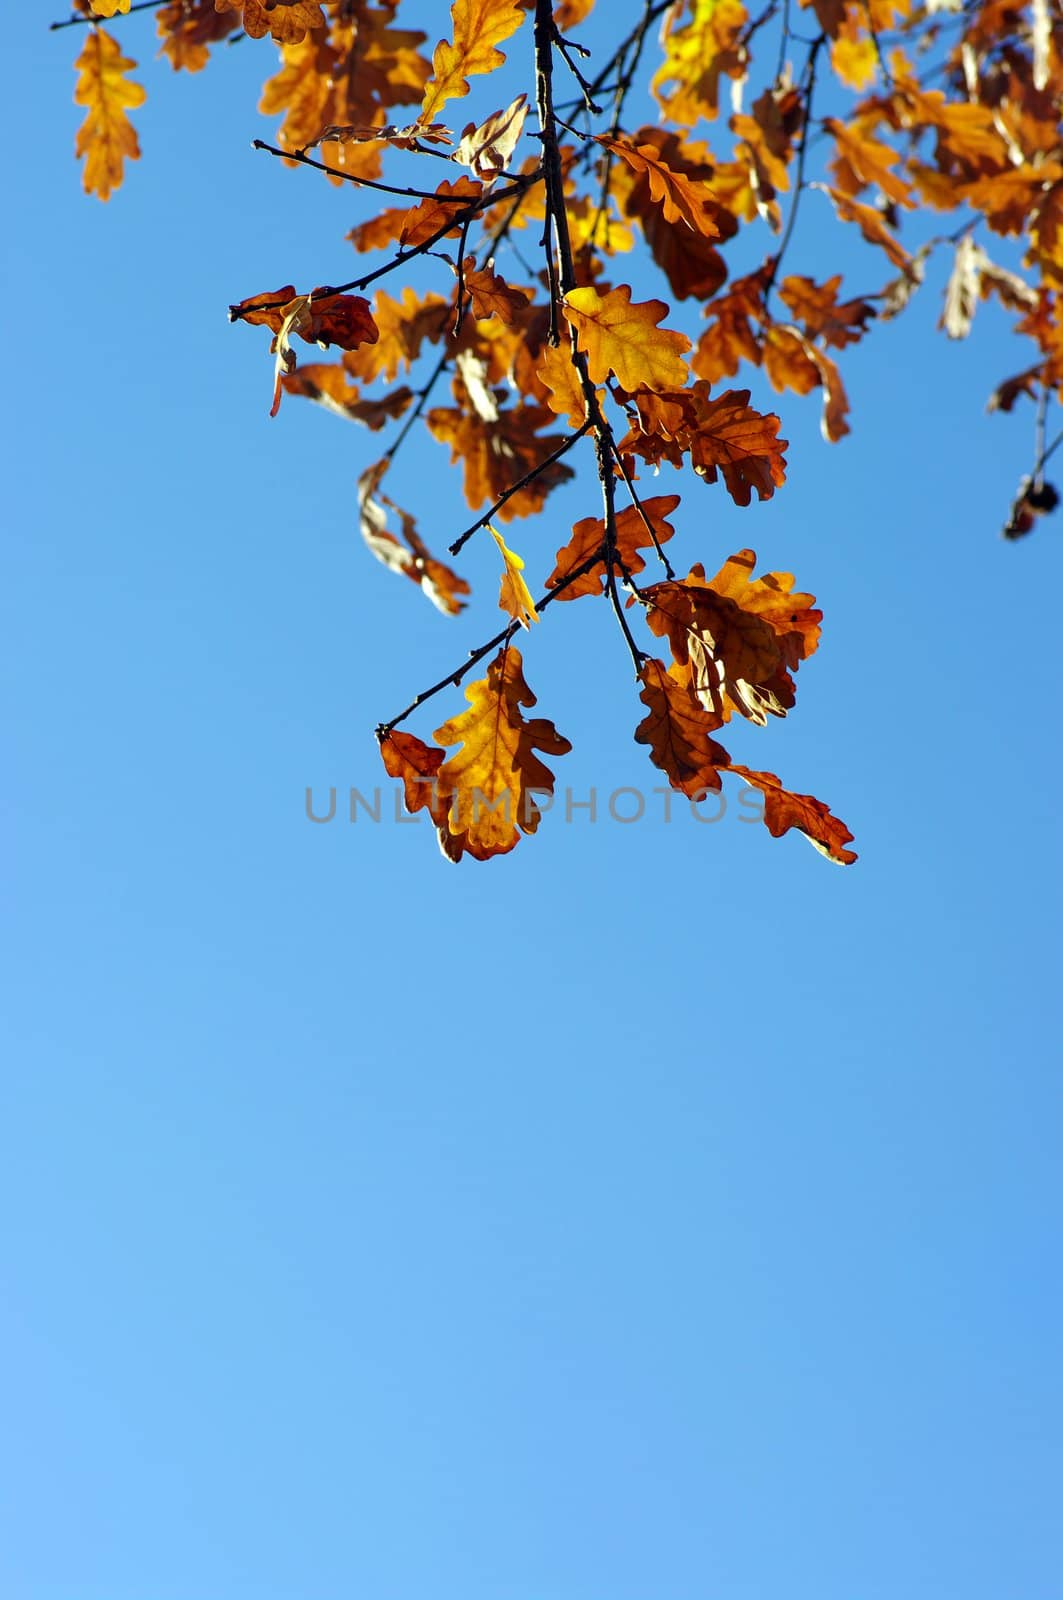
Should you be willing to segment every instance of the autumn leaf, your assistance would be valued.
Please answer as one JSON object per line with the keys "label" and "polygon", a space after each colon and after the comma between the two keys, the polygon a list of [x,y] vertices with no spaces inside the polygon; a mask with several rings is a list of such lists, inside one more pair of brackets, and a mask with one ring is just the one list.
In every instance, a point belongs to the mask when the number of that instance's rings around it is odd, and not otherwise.
{"label": "autumn leaf", "polygon": [[475,211],[475,202],[484,194],[483,184],[462,175],[453,182],[446,180],[438,186],[435,198],[424,200],[409,210],[399,232],[398,238],[404,247],[412,248],[423,244],[435,237],[445,237],[447,231],[459,225],[462,219]]}
{"label": "autumn leaf", "polygon": [[216,11],[220,13],[240,11],[243,30],[251,39],[259,39],[269,34],[278,44],[289,45],[301,42],[310,30],[322,29],[327,25],[319,0],[215,0]]}
{"label": "autumn leaf", "polygon": [[809,187],[819,189],[828,194],[833,201],[838,217],[844,222],[855,222],[866,241],[883,249],[892,263],[899,268],[906,268],[911,260],[909,253],[898,241],[887,225],[882,213],[869,206],[853,200],[839,191],[819,183],[811,183]]}
{"label": "autumn leaf", "polygon": [[451,10],[454,43],[441,40],[433,53],[433,75],[425,89],[419,120],[428,123],[434,120],[443,106],[451,99],[463,97],[469,93],[468,77],[491,72],[504,63],[506,58],[495,46],[515,32],[524,20],[524,9],[518,0],[454,0]]}
{"label": "autumn leaf", "polygon": [[425,809],[441,834],[446,834],[451,794],[441,786],[438,774],[445,757],[445,751],[437,747],[430,747],[417,737],[399,729],[390,729],[380,737],[381,755],[388,775],[403,782],[405,810],[412,815]]}
{"label": "autumn leaf", "polygon": [[[632,576],[644,570],[646,564],[641,552],[661,546],[673,537],[675,529],[667,519],[680,503],[679,495],[654,496],[641,501],[641,507],[626,507],[615,515],[615,549],[617,562]],[[561,584],[604,549],[606,530],[604,518],[587,517],[574,524],[570,541],[557,552],[556,565],[547,580],[547,587],[559,589],[557,600],[571,600],[587,595],[604,593],[606,570],[604,556],[561,588]]]}
{"label": "autumn leaf", "polygon": [[479,125],[470,124],[464,129],[460,142],[451,159],[458,164],[468,167],[475,177],[490,183],[507,168],[519,141],[527,114],[526,103],[527,97],[523,92],[504,109],[493,114]]}
{"label": "autumn leaf", "polygon": [[302,396],[320,405],[333,414],[364,425],[374,432],[403,415],[414,399],[413,391],[404,384],[388,394],[373,398],[363,398],[357,385],[350,382],[346,369],[338,363],[307,363],[282,377],[282,387],[286,393]]}
{"label": "autumn leaf", "polygon": [[504,569],[501,581],[499,607],[528,630],[531,622],[540,620],[533,598],[522,575],[525,564],[522,558],[506,546],[503,536],[488,522],[487,527],[503,557]]}
{"label": "autumn leaf", "polygon": [[316,343],[325,349],[334,344],[345,350],[355,350],[359,345],[377,342],[379,333],[366,300],[361,297],[314,290],[307,296],[296,296],[291,285],[270,295],[253,297],[229,307],[229,321],[241,320],[253,325],[266,325],[276,333],[269,349],[276,355],[274,392],[270,416],[276,416],[280,406],[283,377],[295,370],[296,358],[290,342],[295,334],[308,343]]}
{"label": "autumn leaf", "polygon": [[454,379],[453,392],[459,403],[456,408],[434,407],[427,414],[428,427],[435,437],[451,446],[451,464],[463,464],[465,498],[472,509],[497,499],[526,477],[530,480],[498,508],[497,517],[502,523],[540,511],[550,490],[573,475],[571,469],[562,461],[545,463],[561,441],[554,435],[541,436],[538,431],[554,419],[546,408],[524,404],[501,408],[496,396],[488,394],[494,412],[480,415],[460,374]]}
{"label": "autumn leaf", "polygon": [[223,40],[233,31],[234,21],[230,16],[215,11],[213,0],[169,0],[156,14],[157,31],[162,42],[162,50],[168,57],[174,69],[198,72],[206,66],[209,59],[209,45]]}
{"label": "autumn leaf", "polygon": [[571,358],[571,350],[565,346],[547,344],[539,359],[536,370],[547,391],[547,403],[553,412],[566,418],[571,428],[578,429],[586,422],[586,399],[578,372]]}
{"label": "autumn leaf", "polygon": [[477,319],[484,320],[496,317],[506,325],[512,325],[529,302],[529,294],[512,286],[498,274],[486,268],[477,271],[475,256],[468,256],[463,263],[463,282],[472,300],[473,314]]}
{"label": "autumn leaf", "polygon": [[719,238],[721,230],[716,221],[719,207],[715,196],[706,184],[689,178],[681,172],[674,170],[663,161],[656,146],[649,143],[636,146],[626,139],[598,136],[597,142],[625,161],[636,174],[643,175],[647,180],[651,197],[661,205],[665,220],[671,223],[683,223],[691,230],[709,240]]}
{"label": "autumn leaf", "polygon": [[136,134],[126,112],[144,103],[146,92],[141,85],[129,81],[125,74],[137,64],[123,55],[116,41],[103,28],[92,28],[75,65],[79,74],[75,91],[75,102],[89,109],[76,137],[76,155],[86,158],[83,180],[84,190],[105,201],[122,182],[125,159],[140,159],[140,150]]}
{"label": "autumn leaf", "polygon": [[[468,583],[444,564],[432,557],[417,533],[413,518],[378,488],[391,463],[386,456],[366,470],[358,480],[358,496],[361,533],[370,551],[388,568],[413,580],[438,609],[448,616],[457,616],[466,604],[462,597],[471,593]],[[389,530],[386,506],[392,508],[400,518],[405,545]]]}
{"label": "autumn leaf", "polygon": [[438,774],[441,789],[454,797],[440,838],[445,854],[456,861],[464,851],[480,861],[511,851],[521,835],[535,833],[541,817],[538,799],[553,794],[554,774],[539,758],[537,751],[556,756],[568,753],[572,747],[548,719],[524,719],[522,708],[535,706],[536,700],[524,679],[520,652],[511,644],[503,647],[489,668],[487,678],[470,684],[464,691],[471,708],[447,722],[432,735],[441,746],[461,746],[442,766]]}
{"label": "autumn leaf", "polygon": [[131,0],[89,0],[89,6],[92,14],[105,19],[109,19],[117,13],[129,13]]}
{"label": "autumn leaf", "polygon": [[793,575],[774,572],[752,581],[755,556],[745,549],[729,559],[714,578],[706,580],[703,567],[695,565],[686,579],[659,583],[641,591],[651,632],[669,641],[674,661],[673,676],[686,686],[719,726],[735,712],[762,726],[768,714],[783,718],[795,702],[796,693],[791,674],[817,647],[821,614],[813,609],[814,596],[792,593]]}
{"label": "autumn leaf", "polygon": [[694,800],[721,789],[720,767],[729,767],[730,758],[726,750],[710,736],[719,723],[700,706],[688,688],[670,675],[663,662],[655,658],[646,658],[640,673],[643,686],[639,697],[648,708],[648,714],[638,726],[634,736],[636,741],[650,746],[651,761],[668,776],[671,786]]}
{"label": "autumn leaf", "polygon": [[842,280],[838,274],[818,285],[809,277],[791,275],[783,278],[779,285],[779,295],[797,320],[803,324],[804,332],[810,339],[822,338],[827,346],[842,349],[859,340],[867,330],[866,323],[877,316],[876,309],[865,299],[856,299],[839,303],[837,296]]}
{"label": "autumn leaf", "polygon": [[727,391],[712,399],[708,383],[700,379],[684,391],[641,389],[631,397],[639,420],[618,443],[620,453],[632,452],[654,465],[665,459],[678,468],[687,455],[696,473],[710,485],[721,475],[732,498],[740,505],[749,505],[753,490],[761,500],[769,499],[785,481],[784,453],[788,442],[777,437],[779,417],[761,414],[749,406],[749,390]]}
{"label": "autumn leaf", "polygon": [[737,764],[728,768],[762,793],[765,801],[764,822],[773,837],[780,837],[792,828],[799,830],[821,854],[838,864],[850,864],[858,859],[856,853],[846,848],[854,836],[840,820],[832,815],[824,803],[810,796],[791,792],[783,788],[779,778],[772,773],[754,771]]}
{"label": "autumn leaf", "polygon": [[691,347],[685,335],[657,327],[669,308],[659,300],[631,304],[631,288],[622,285],[602,296],[592,286],[571,290],[563,300],[564,316],[576,330],[578,345],[586,356],[592,382],[603,382],[612,371],[624,389],[633,390],[640,386],[669,388],[684,384],[688,374],[681,355]]}

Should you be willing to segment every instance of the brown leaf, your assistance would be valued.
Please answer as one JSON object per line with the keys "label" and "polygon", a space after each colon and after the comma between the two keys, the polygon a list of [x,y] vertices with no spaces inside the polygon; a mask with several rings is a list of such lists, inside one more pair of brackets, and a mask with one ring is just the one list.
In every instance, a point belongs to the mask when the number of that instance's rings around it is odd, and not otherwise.
{"label": "brown leaf", "polygon": [[648,713],[635,731],[635,740],[650,746],[651,761],[668,776],[671,786],[694,800],[721,789],[720,767],[729,767],[730,758],[726,750],[710,736],[718,722],[701,707],[688,688],[674,679],[659,659],[647,657],[640,672],[643,687],[639,697],[648,708]]}
{"label": "brown leaf", "polygon": [[757,772],[736,764],[727,768],[763,793],[765,801],[764,821],[773,837],[780,837],[792,827],[802,832],[819,852],[837,864],[852,864],[857,858],[857,854],[846,847],[854,836],[839,819],[834,817],[824,803],[811,796],[793,793],[784,789],[778,777],[769,772]]}

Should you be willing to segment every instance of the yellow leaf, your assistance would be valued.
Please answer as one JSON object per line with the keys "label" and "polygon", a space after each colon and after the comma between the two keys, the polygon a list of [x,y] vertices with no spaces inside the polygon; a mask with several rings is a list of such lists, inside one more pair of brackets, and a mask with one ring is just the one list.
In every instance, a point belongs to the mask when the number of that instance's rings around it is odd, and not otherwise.
{"label": "yellow leaf", "polygon": [[573,364],[569,347],[546,344],[536,367],[537,374],[548,391],[547,404],[555,414],[566,417],[571,428],[578,429],[586,422],[586,402],[578,372]]}
{"label": "yellow leaf", "polygon": [[622,285],[602,296],[592,287],[577,288],[566,295],[563,308],[566,319],[576,330],[578,343],[587,358],[590,377],[594,383],[603,382],[611,370],[625,390],[634,391],[642,384],[649,388],[680,388],[687,382],[688,370],[680,356],[692,346],[686,336],[657,326],[668,309],[664,302],[655,300],[632,304],[630,287]]}
{"label": "yellow leaf", "polygon": [[90,0],[90,7],[93,14],[103,18],[112,18],[116,13],[129,13],[131,0]]}
{"label": "yellow leaf", "polygon": [[437,44],[433,57],[433,75],[426,87],[419,119],[422,123],[434,121],[444,103],[469,94],[468,76],[492,72],[503,64],[506,56],[494,47],[516,31],[524,20],[525,12],[518,0],[454,0],[451,10],[453,26],[453,44],[443,39]]}
{"label": "yellow leaf", "polygon": [[136,133],[126,114],[128,109],[141,105],[147,96],[144,87],[125,78],[126,71],[136,66],[136,62],[123,56],[117,42],[101,28],[93,28],[76,63],[79,74],[75,92],[75,103],[88,107],[88,114],[77,134],[76,155],[87,157],[83,178],[84,190],[106,201],[122,182],[124,160],[139,159],[140,151]]}
{"label": "yellow leaf", "polygon": [[525,564],[522,558],[507,547],[502,536],[489,522],[487,526],[502,555],[505,567],[501,583],[499,607],[527,629],[531,621],[540,621],[533,598],[522,575]]}

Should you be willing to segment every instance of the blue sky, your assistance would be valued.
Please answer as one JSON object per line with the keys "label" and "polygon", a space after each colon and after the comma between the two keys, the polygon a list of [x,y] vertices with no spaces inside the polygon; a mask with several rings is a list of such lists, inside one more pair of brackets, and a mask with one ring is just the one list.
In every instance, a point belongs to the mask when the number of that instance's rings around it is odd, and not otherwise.
{"label": "blue sky", "polygon": [[[1055,1600],[1060,1594],[1059,955],[1058,526],[1011,546],[996,536],[1030,453],[1031,419],[984,416],[989,388],[1030,361],[990,307],[963,346],[934,333],[944,276],[843,360],[854,434],[834,449],[820,442],[815,402],[752,388],[791,441],[789,482],[770,504],[739,511],[718,490],[683,484],[682,554],[712,566],[745,543],[820,597],[826,630],[787,722],[734,736],[733,754],[827,800],[854,830],[861,861],[847,871],[728,812],[715,826],[660,814],[623,641],[591,604],[553,608],[524,646],[528,681],[574,747],[557,772],[578,798],[635,785],[650,797],[639,824],[552,815],[511,857],[483,866],[444,863],[427,826],[343,821],[342,793],[384,784],[371,729],[496,627],[497,554],[488,540],[469,548],[477,608],[455,625],[370,559],[357,534],[354,486],[378,441],[292,398],[272,422],[266,335],[226,324],[227,303],[265,288],[341,280],[357,270],[343,235],[371,204],[249,150],[269,48],[241,44],[193,79],[154,64],[151,17],[119,24],[150,88],[138,122],[145,154],[108,207],[83,197],[73,156],[72,31],[49,36],[38,5],[12,14],[6,246],[9,768],[2,1264],[5,1449],[0,1467],[0,1592],[17,1600],[648,1600]],[[424,438],[403,455],[389,486],[438,550],[470,519],[442,446]],[[584,483],[509,532],[537,588],[591,489]],[[794,270],[834,271],[837,234],[809,199]],[[316,827],[303,814],[305,787],[341,789],[338,820]],[[881,264],[854,252],[850,287],[878,287]],[[457,693],[412,728],[424,736],[465,704]]]}

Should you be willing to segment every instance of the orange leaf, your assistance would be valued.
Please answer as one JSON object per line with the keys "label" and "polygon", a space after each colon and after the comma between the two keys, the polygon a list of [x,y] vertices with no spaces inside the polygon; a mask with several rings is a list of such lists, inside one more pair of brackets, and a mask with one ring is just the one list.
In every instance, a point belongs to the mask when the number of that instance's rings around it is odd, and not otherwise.
{"label": "orange leaf", "polygon": [[519,314],[529,303],[529,296],[522,290],[513,287],[503,278],[489,269],[477,270],[475,256],[465,257],[463,264],[463,277],[465,286],[471,297],[474,317],[483,321],[495,317],[508,326],[515,322]]}
{"label": "orange leaf", "polygon": [[571,428],[577,429],[583,426],[586,419],[586,402],[579,374],[572,360],[570,347],[546,344],[536,367],[537,374],[548,391],[547,404],[557,415],[566,417]]}
{"label": "orange leaf", "polygon": [[635,173],[646,177],[651,197],[662,206],[665,220],[671,223],[685,223],[688,228],[709,240],[719,238],[721,231],[715,219],[719,209],[716,197],[707,185],[669,167],[662,159],[655,145],[648,143],[636,146],[626,139],[597,136],[597,142],[625,161]]}
{"label": "orange leaf", "polygon": [[[427,413],[427,425],[435,437],[451,446],[451,464],[463,464],[465,496],[471,509],[495,500],[533,469],[542,465],[562,441],[556,435],[539,436],[538,431],[554,419],[546,408],[524,404],[502,409],[494,402],[494,415],[479,415],[460,375],[454,379],[453,390],[459,408],[435,407]],[[570,467],[560,460],[549,465],[502,505],[496,514],[502,523],[540,511],[550,490],[573,475]]]}
{"label": "orange leaf", "polygon": [[764,821],[773,837],[780,837],[792,827],[802,832],[819,852],[837,864],[850,864],[857,860],[857,854],[845,847],[854,836],[839,819],[833,816],[826,804],[813,797],[784,790],[777,776],[769,772],[758,772],[736,764],[727,768],[763,793],[765,800]]}
{"label": "orange leaf", "polygon": [[[654,496],[641,502],[646,522],[636,507],[627,507],[615,516],[616,551],[620,563],[633,575],[643,571],[646,566],[640,551],[654,548],[654,535],[659,546],[672,539],[675,529],[667,519],[680,503],[679,495]],[[571,573],[604,548],[606,523],[600,518],[583,518],[573,526],[571,540],[557,552],[555,568],[547,580],[547,587],[555,588]],[[606,568],[603,559],[572,582],[557,595],[558,600],[570,600],[586,595],[603,593]],[[653,533],[646,526],[647,520]]]}
{"label": "orange leaf", "polygon": [[820,189],[829,195],[834,204],[838,217],[843,221],[856,223],[866,241],[883,249],[892,263],[899,268],[907,268],[911,260],[910,254],[898,241],[887,225],[881,213],[873,208],[853,200],[839,191],[819,183],[811,183],[810,187]]}
{"label": "orange leaf", "polygon": [[251,38],[258,39],[270,34],[278,44],[288,45],[300,43],[310,30],[322,29],[327,25],[319,0],[215,0],[215,9],[219,14],[235,10],[241,12],[243,30]]}
{"label": "orange leaf", "polygon": [[718,722],[702,709],[688,688],[674,679],[659,659],[648,657],[639,673],[644,686],[639,697],[650,710],[636,730],[635,741],[649,745],[652,762],[667,774],[671,786],[695,800],[721,788],[720,767],[728,767],[730,760],[728,752],[710,736]]}
{"label": "orange leaf", "polygon": [[650,603],[646,622],[655,635],[669,639],[675,665],[672,675],[686,685],[719,726],[736,711],[760,726],[769,714],[782,718],[794,704],[796,692],[790,674],[818,646],[820,613],[812,609],[813,595],[791,593],[793,581],[791,574],[773,573],[751,582],[756,556],[745,549],[729,559],[714,578],[706,580],[703,567],[696,565],[685,580],[664,582],[645,589],[642,596]]}
{"label": "orange leaf", "polygon": [[576,330],[579,348],[586,354],[590,376],[594,383],[604,382],[611,370],[625,389],[633,391],[641,385],[651,388],[669,388],[684,384],[688,374],[681,355],[691,347],[686,336],[657,326],[669,308],[658,300],[631,304],[631,289],[623,284],[601,296],[592,286],[572,290],[565,296],[563,308],[565,317]]}
{"label": "orange leaf", "polygon": [[169,0],[157,14],[157,31],[162,41],[162,50],[169,58],[174,69],[196,72],[206,66],[209,58],[208,46],[225,38],[232,32],[234,24],[232,17],[215,12],[213,0]]}
{"label": "orange leaf", "polygon": [[279,410],[283,377],[295,370],[296,358],[289,343],[293,334],[324,348],[334,344],[346,350],[355,350],[359,345],[378,341],[379,333],[366,300],[358,296],[324,293],[317,300],[318,289],[305,296],[294,295],[290,285],[272,295],[255,296],[229,307],[229,321],[242,320],[254,325],[267,325],[276,333],[269,349],[276,354],[274,394],[270,415],[275,416]]}
{"label": "orange leaf", "polygon": [[438,43],[433,55],[433,76],[426,85],[419,121],[428,123],[434,120],[443,106],[451,99],[463,97],[469,93],[468,76],[492,72],[504,63],[506,58],[495,46],[515,32],[524,20],[525,12],[520,0],[454,0],[451,8],[453,43],[443,40]]}
{"label": "orange leaf", "polygon": [[417,737],[398,729],[391,729],[380,741],[381,755],[388,775],[402,780],[404,787],[404,804],[408,813],[413,814],[422,809],[426,809],[437,827],[445,833],[451,795],[441,788],[437,774],[446,754],[442,749],[428,746]]}
{"label": "orange leaf", "polygon": [[714,399],[709,397],[709,385],[701,379],[685,390],[654,392],[641,389],[632,397],[638,412],[640,428],[633,426],[617,446],[621,452],[632,452],[654,465],[663,459],[678,467],[687,453],[696,472],[708,483],[714,483],[721,472],[728,492],[738,505],[749,505],[753,489],[761,500],[769,499],[785,480],[784,452],[788,442],[777,437],[779,417],[760,414],[748,406],[749,390],[727,391]]}
{"label": "orange leaf", "polygon": [[566,754],[572,747],[547,718],[524,719],[521,708],[537,703],[525,680],[519,651],[512,644],[503,647],[489,668],[487,678],[470,684],[464,691],[471,708],[441,726],[432,737],[441,744],[462,746],[439,770],[439,783],[454,797],[441,839],[445,854],[456,861],[464,851],[481,861],[514,849],[521,833],[534,834],[542,817],[536,797],[553,794],[554,775],[537,756],[537,749],[554,756]]}
{"label": "orange leaf", "polygon": [[433,199],[424,200],[409,210],[399,233],[400,242],[407,248],[419,246],[437,235],[444,238],[447,231],[458,226],[464,217],[472,214],[475,208],[473,204],[485,191],[480,182],[461,175],[455,182],[445,181],[440,184]]}
{"label": "orange leaf", "polygon": [[75,91],[75,103],[88,107],[87,115],[76,136],[76,155],[87,157],[83,178],[84,189],[105,201],[121,185],[125,159],[139,159],[140,151],[136,133],[127,116],[127,110],[141,105],[147,96],[143,86],[128,81],[124,74],[137,65],[134,60],[124,57],[117,42],[101,28],[92,28],[76,63],[79,75]]}

